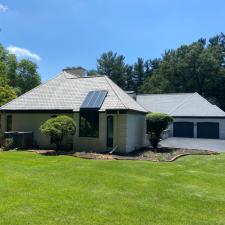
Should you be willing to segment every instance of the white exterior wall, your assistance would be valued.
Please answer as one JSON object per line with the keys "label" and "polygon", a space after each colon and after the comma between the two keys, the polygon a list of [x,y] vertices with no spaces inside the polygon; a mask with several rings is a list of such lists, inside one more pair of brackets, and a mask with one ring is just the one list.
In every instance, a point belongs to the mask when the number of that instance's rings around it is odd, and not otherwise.
{"label": "white exterior wall", "polygon": [[[212,122],[219,123],[219,138],[221,139],[225,139],[225,119],[221,118],[174,118],[174,122],[193,122],[194,124],[194,137],[197,138],[197,123],[200,122]],[[173,125],[172,123],[169,127],[170,132],[170,136],[173,136]]]}
{"label": "white exterior wall", "polygon": [[101,152],[106,151],[106,132],[105,128],[106,126],[105,113],[99,113],[99,137],[79,137],[79,113],[75,113],[74,116],[77,126],[77,130],[75,135],[74,138],[74,150],[79,151],[85,151],[92,152],[99,151]]}
{"label": "white exterior wall", "polygon": [[[51,118],[51,116],[56,115],[60,115],[62,114],[52,113],[53,114],[47,113],[5,113],[7,114],[2,114],[2,125],[3,131],[6,131],[6,119],[8,115],[12,115],[12,131],[32,131],[34,135],[34,142],[35,142],[42,148],[51,148],[55,146],[54,144],[50,144],[50,137],[47,136],[42,134],[39,129],[42,124],[47,120]],[[68,143],[73,143],[73,138],[71,137],[66,137],[64,141]],[[73,114],[66,114],[66,113],[62,115],[64,115],[71,116],[73,119]]]}
{"label": "white exterior wall", "polygon": [[[127,114],[106,114],[105,112],[99,112],[99,137],[95,138],[87,137],[79,137],[79,113],[63,114],[70,116],[75,119],[77,127],[76,134],[72,137],[65,137],[64,142],[67,143],[73,143],[74,147],[74,150],[81,151],[100,152],[111,151],[115,146],[118,146],[116,151],[124,153],[126,152],[127,134]],[[42,148],[52,148],[56,145],[50,143],[50,137],[42,134],[39,129],[42,124],[53,115],[59,115],[61,114],[53,113],[2,113],[1,118],[3,132],[6,131],[6,119],[8,115],[12,115],[12,131],[32,131],[34,134],[34,141]],[[107,115],[112,115],[114,118],[114,147],[112,148],[107,148],[106,144],[107,138]]]}
{"label": "white exterior wall", "polygon": [[127,116],[127,126],[126,131],[127,129],[126,144],[126,151],[127,153],[140,148],[144,146],[145,145],[145,141],[146,125],[145,114],[132,113],[128,113]]}
{"label": "white exterior wall", "polygon": [[[76,151],[82,151],[99,152],[103,152],[110,151],[115,147],[117,146],[116,151],[118,152],[125,153],[126,151],[126,114],[107,114],[103,112],[99,114],[99,137],[79,137],[79,130],[77,130],[77,131],[74,138],[74,146]],[[113,147],[111,148],[107,148],[107,116],[113,116],[114,120],[114,140]],[[75,119],[77,123],[77,127],[79,128],[79,113],[75,113]]]}

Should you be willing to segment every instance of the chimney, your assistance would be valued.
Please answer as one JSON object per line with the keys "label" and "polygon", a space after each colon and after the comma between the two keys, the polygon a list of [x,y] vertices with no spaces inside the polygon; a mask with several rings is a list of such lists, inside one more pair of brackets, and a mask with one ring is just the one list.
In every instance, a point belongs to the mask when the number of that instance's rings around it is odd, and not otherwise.
{"label": "chimney", "polygon": [[135,100],[136,100],[136,95],[135,91],[126,91],[126,92],[129,96]]}
{"label": "chimney", "polygon": [[80,76],[87,76],[87,70],[82,67],[78,66],[80,67],[68,67],[62,70],[73,75]]}

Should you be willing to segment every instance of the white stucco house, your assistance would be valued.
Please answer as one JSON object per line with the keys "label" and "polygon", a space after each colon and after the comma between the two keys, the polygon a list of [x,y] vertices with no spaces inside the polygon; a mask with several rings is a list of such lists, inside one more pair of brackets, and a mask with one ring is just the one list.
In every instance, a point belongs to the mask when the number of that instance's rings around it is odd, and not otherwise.
{"label": "white stucco house", "polygon": [[149,112],[159,112],[166,113],[170,115],[174,118],[174,122],[169,126],[168,133],[169,136],[180,137],[198,138],[221,139],[225,139],[225,112],[216,106],[207,101],[207,100],[197,93],[180,93],[178,94],[145,94],[136,96],[136,101],[142,106]]}
{"label": "white stucco house", "polygon": [[65,142],[73,144],[74,150],[83,151],[109,151],[113,150],[125,153],[130,152],[143,146],[145,134],[145,116],[147,111],[128,95],[111,80],[106,76],[84,76],[81,70],[72,69],[74,70],[64,70],[52,79],[15,99],[0,108],[1,120],[1,126],[3,131],[32,131],[35,143],[42,148],[49,148],[53,147],[50,138],[42,134],[39,129],[42,124],[49,118],[62,114],[67,115],[75,119],[77,126],[76,134],[72,137],[65,138]]}

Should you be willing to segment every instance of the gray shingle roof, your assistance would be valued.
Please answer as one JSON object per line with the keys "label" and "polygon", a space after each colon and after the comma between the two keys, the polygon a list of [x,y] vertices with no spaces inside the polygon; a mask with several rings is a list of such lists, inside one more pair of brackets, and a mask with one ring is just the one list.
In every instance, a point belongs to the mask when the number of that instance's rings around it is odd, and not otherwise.
{"label": "gray shingle roof", "polygon": [[89,91],[100,90],[107,90],[108,93],[99,111],[111,110],[116,109],[121,110],[125,109],[129,110],[133,110],[142,112],[146,112],[144,108],[140,105],[128,95],[111,80],[106,76],[81,77],[72,75],[66,72],[62,72],[51,80],[35,88],[21,96],[8,103],[0,108],[0,110],[68,110],[79,111],[81,105],[86,96]]}
{"label": "gray shingle roof", "polygon": [[138,95],[137,98],[137,102],[144,107],[147,111],[152,112],[161,112],[169,114],[172,116],[177,117],[225,117],[225,112],[221,110],[221,109],[214,105],[213,105],[200,95],[197,93],[181,93],[179,94],[158,94],[142,95]]}

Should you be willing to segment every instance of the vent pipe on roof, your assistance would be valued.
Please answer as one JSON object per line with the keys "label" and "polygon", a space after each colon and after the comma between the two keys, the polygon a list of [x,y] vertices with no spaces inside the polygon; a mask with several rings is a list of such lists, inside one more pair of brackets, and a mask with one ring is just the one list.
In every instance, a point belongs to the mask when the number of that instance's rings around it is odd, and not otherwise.
{"label": "vent pipe on roof", "polygon": [[62,70],[73,75],[80,76],[85,76],[83,77],[87,76],[87,70],[82,67],[78,66],[80,67],[68,67]]}

